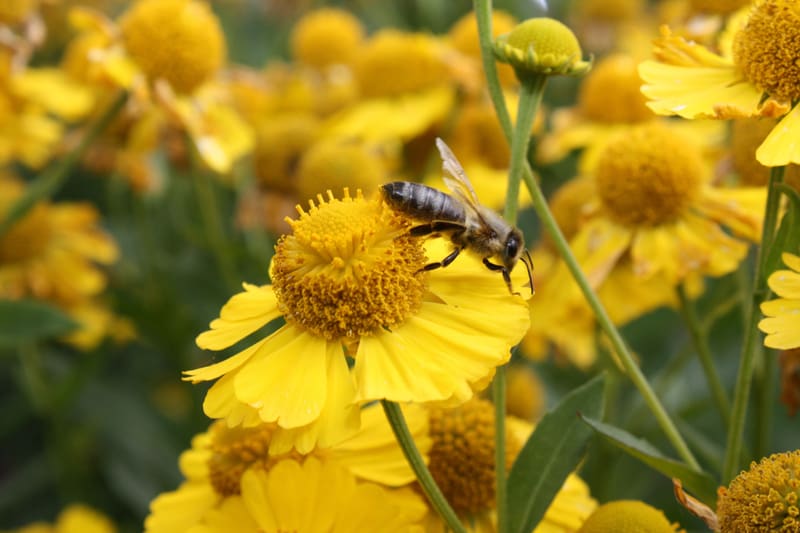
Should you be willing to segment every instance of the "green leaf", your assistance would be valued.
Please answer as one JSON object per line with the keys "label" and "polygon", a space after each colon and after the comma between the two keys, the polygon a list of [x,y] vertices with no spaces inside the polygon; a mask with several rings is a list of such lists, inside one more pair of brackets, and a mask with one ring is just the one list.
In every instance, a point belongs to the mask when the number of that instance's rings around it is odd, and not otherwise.
{"label": "green leaf", "polygon": [[57,309],[49,305],[33,300],[0,300],[0,346],[11,346],[66,334],[77,327],[77,323]]}
{"label": "green leaf", "polygon": [[787,252],[797,254],[800,250],[800,196],[797,191],[786,185],[781,184],[777,187],[790,201],[787,209],[781,221],[772,244],[768,252],[764,272],[761,274],[766,278],[774,271],[783,268],[781,256],[783,252]]}
{"label": "green leaf", "polygon": [[599,375],[566,396],[557,407],[543,417],[517,457],[508,478],[508,505],[511,512],[509,519],[512,532],[526,533],[532,531],[542,518],[551,502],[569,474],[575,470],[584,452],[588,440],[593,432],[576,415],[582,413],[592,417],[602,417],[603,394],[605,375]]}
{"label": "green leaf", "polygon": [[613,444],[669,478],[676,478],[680,479],[684,487],[696,497],[711,507],[715,509],[717,483],[709,474],[692,469],[683,463],[666,457],[656,448],[648,442],[633,435],[622,429],[598,421],[590,417],[583,416],[583,421]]}

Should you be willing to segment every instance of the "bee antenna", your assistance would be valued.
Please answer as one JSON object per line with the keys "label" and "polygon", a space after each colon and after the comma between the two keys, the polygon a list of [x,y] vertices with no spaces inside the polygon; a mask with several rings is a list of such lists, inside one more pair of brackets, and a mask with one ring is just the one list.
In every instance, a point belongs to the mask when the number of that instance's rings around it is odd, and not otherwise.
{"label": "bee antenna", "polygon": [[534,286],[532,274],[533,268],[533,264],[532,259],[527,249],[524,249],[524,253],[525,255],[521,257],[522,262],[525,264],[528,275],[529,281],[529,285],[531,290],[531,294],[534,294]]}

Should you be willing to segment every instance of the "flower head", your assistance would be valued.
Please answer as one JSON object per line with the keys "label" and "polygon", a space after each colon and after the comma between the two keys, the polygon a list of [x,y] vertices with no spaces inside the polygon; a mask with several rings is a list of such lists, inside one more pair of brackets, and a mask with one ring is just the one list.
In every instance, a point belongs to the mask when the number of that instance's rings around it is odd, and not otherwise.
{"label": "flower head", "polygon": [[760,309],[766,317],[759,322],[759,328],[767,335],[764,341],[765,346],[772,348],[785,350],[800,347],[800,257],[785,252],[782,256],[783,263],[791,270],[779,270],[772,273],[768,279],[768,285],[779,298],[763,302]]}
{"label": "flower head", "polygon": [[757,463],[752,462],[749,469],[739,474],[727,488],[720,488],[717,506],[717,514],[721,533],[731,533],[741,531],[792,531],[798,529],[800,512],[797,501],[800,494],[800,451],[796,450],[791,452],[777,453],[762,459]]}
{"label": "flower head", "polygon": [[733,38],[721,42],[722,56],[702,46],[672,35],[667,28],[662,28],[662,36],[655,46],[656,61],[646,61],[640,65],[640,74],[646,82],[641,91],[651,100],[650,107],[658,114],[674,114],[690,119],[707,117],[724,119],[748,117],[783,117],[779,124],[775,126],[755,153],[758,161],[768,167],[800,162],[800,151],[795,141],[800,129],[800,110],[795,104],[800,98],[800,70],[795,59],[800,53],[800,15],[794,2],[786,0],[761,0],[754,2],[747,17],[731,17],[728,34]]}
{"label": "flower head", "polygon": [[761,216],[765,195],[763,189],[723,189],[712,184],[710,167],[697,151],[697,141],[663,124],[653,123],[632,128],[614,138],[600,154],[593,173],[598,199],[586,208],[587,221],[573,240],[577,256],[584,255],[591,265],[584,265],[591,281],[603,280],[610,269],[628,252],[634,273],[645,278],[660,274],[669,286],[682,281],[691,275],[720,276],[735,269],[746,254],[747,243],[721,230],[724,225],[746,240],[757,240],[760,234]]}
{"label": "flower head", "polygon": [[364,28],[358,19],[346,11],[334,8],[323,8],[311,12],[300,19],[293,28],[290,38],[290,42],[293,58],[298,62],[315,67],[320,68],[338,64],[347,64],[352,61],[364,38]]}
{"label": "flower head", "polygon": [[[208,392],[204,408],[210,417],[227,419],[230,425],[258,423],[259,419],[302,434],[308,446],[317,437],[332,443],[354,430],[350,415],[356,403],[385,398],[395,401],[467,400],[488,378],[496,366],[508,360],[510,348],[521,338],[529,322],[524,298],[509,295],[501,276],[489,271],[468,253],[450,266],[429,273],[421,270],[431,257],[438,259],[448,254],[450,249],[440,238],[424,242],[407,234],[412,222],[376,198],[352,197],[346,191],[343,200],[322,196],[306,210],[298,207],[300,217],[290,222],[293,231],[278,243],[271,270],[273,285],[259,287],[248,285],[224,306],[219,317],[196,341],[201,348],[223,350],[282,316],[287,324],[229,359],[185,374],[194,382],[220,378]],[[345,355],[356,361],[350,373]],[[351,421],[334,425],[333,418]],[[518,280],[524,273],[519,269],[514,270]]]}
{"label": "flower head", "polygon": [[[107,279],[102,267],[115,262],[119,254],[116,244],[99,226],[99,215],[93,207],[83,204],[39,202],[0,236],[0,297],[7,299],[33,298],[54,304],[75,318],[80,323],[88,322],[86,334],[92,325],[93,308],[102,312],[96,299],[106,287]],[[0,218],[4,217],[13,204],[23,195],[25,189],[21,182],[4,176],[0,181]],[[90,347],[98,343],[106,329],[102,327],[93,335],[89,335],[80,345]]]}
{"label": "flower head", "polygon": [[207,4],[193,0],[138,0],[122,17],[119,23],[123,43],[128,54],[150,81],[164,79],[179,93],[189,93],[211,78],[223,64],[226,52],[224,36],[218,20]]}
{"label": "flower head", "polygon": [[37,522],[13,531],[15,533],[115,533],[117,530],[114,524],[108,517],[84,504],[74,503],[62,509],[53,525]]}
{"label": "flower head", "polygon": [[[145,532],[150,533],[173,533],[185,531],[206,521],[215,511],[229,505],[229,500],[242,494],[244,473],[253,470],[269,473],[282,461],[293,460],[301,463],[313,459],[335,463],[359,480],[379,484],[385,487],[399,487],[410,484],[415,478],[379,406],[373,405],[364,409],[362,426],[356,434],[330,448],[313,448],[304,456],[294,450],[281,450],[281,441],[287,438],[286,431],[274,424],[260,424],[247,428],[239,427],[229,428],[224,421],[215,421],[207,431],[196,436],[192,441],[192,446],[180,456],[179,466],[186,479],[178,489],[159,495],[151,504],[151,513],[145,521]],[[426,455],[430,446],[426,413],[421,408],[410,406],[403,411],[410,430],[422,454]]]}
{"label": "flower head", "polygon": [[643,502],[634,500],[620,500],[601,505],[589,517],[578,531],[580,533],[601,533],[613,531],[620,533],[674,533],[678,530],[676,524],[672,524],[668,521],[663,512]]}
{"label": "flower head", "polygon": [[[474,398],[458,407],[431,407],[429,411],[432,446],[430,452],[429,468],[437,484],[450,504],[463,521],[475,525],[474,531],[493,531],[495,486],[494,481],[494,447],[495,443],[494,408],[489,401]],[[592,499],[584,482],[577,475],[571,474],[545,515],[540,526],[543,530],[576,530],[596,506],[596,502]],[[530,423],[509,416],[506,428],[506,467],[510,467],[533,429]],[[439,531],[431,526],[430,531]]]}
{"label": "flower head", "polygon": [[512,64],[519,77],[522,72],[548,75],[559,74],[579,75],[585,73],[590,67],[591,63],[581,60],[582,51],[577,39],[569,28],[557,20],[545,17],[528,19],[519,24],[508,33],[497,38],[494,45],[495,54],[500,60]]}

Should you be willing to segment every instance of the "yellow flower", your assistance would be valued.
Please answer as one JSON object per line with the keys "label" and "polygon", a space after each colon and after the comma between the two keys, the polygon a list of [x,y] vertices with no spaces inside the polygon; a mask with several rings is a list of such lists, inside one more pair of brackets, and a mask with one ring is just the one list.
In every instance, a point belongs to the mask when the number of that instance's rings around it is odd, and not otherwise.
{"label": "yellow flower", "polygon": [[68,59],[77,76],[99,91],[107,91],[109,87],[118,87],[131,92],[132,102],[126,107],[128,122],[146,121],[159,116],[158,130],[172,128],[187,132],[203,162],[214,171],[223,174],[228,173],[235,162],[251,150],[254,142],[252,130],[230,103],[231,97],[227,82],[220,76],[225,60],[225,41],[219,22],[207,4],[198,0],[138,0],[120,18],[118,24],[87,8],[74,8],[70,14],[72,22],[80,31]]}
{"label": "yellow flower", "polygon": [[771,274],[768,280],[768,285],[779,298],[763,302],[761,306],[761,310],[767,318],[762,319],[759,324],[759,328],[767,335],[764,341],[765,346],[772,348],[785,350],[800,347],[800,257],[785,252],[782,256],[783,263],[792,270],[779,270]]}
{"label": "yellow flower", "polygon": [[[52,303],[75,317],[80,322],[99,305],[95,298],[105,289],[107,278],[101,267],[117,261],[119,253],[114,241],[99,228],[97,211],[89,204],[40,202],[33,207],[6,232],[0,236],[0,297],[8,299],[33,298]],[[22,183],[9,177],[0,177],[0,217],[4,217],[8,210],[22,195],[25,189]],[[100,338],[91,335],[78,344],[91,348]],[[93,322],[89,320],[86,325],[92,326]]]}
{"label": "yellow flower", "polygon": [[[230,358],[210,366],[187,372],[185,379],[195,382],[219,379],[208,392],[204,406],[209,417],[227,419],[230,425],[275,422],[284,429],[304,428],[299,434],[326,435],[334,441],[352,431],[352,426],[330,424],[329,417],[344,417],[343,413],[355,403],[383,399],[420,402],[444,400],[464,401],[472,396],[474,387],[484,385],[496,366],[508,361],[510,350],[529,326],[525,298],[509,295],[501,276],[484,268],[479,259],[467,254],[446,268],[428,272],[420,271],[426,263],[446,256],[452,248],[441,239],[430,239],[425,250],[422,241],[407,234],[412,223],[376,198],[350,197],[346,190],[343,200],[319,197],[308,211],[298,207],[300,218],[290,221],[293,232],[279,240],[271,268],[272,286],[245,285],[245,291],[233,296],[197,342],[202,349],[225,350],[282,316],[287,324]],[[516,285],[524,285],[522,269],[515,269]],[[355,360],[351,374],[345,356]]]}
{"label": "yellow flower", "polygon": [[422,533],[420,522],[426,510],[419,495],[406,491],[390,491],[376,484],[356,481],[352,474],[335,462],[310,458],[301,464],[291,459],[282,461],[269,471],[249,470],[243,475],[241,495],[229,499],[218,509],[211,511],[204,524],[191,531],[202,533],[226,533],[232,531],[247,533],[282,531],[306,533],[377,531],[392,533]]}
{"label": "yellow flower", "polygon": [[[584,258],[582,264],[591,283],[598,285],[624,257],[629,256],[634,274],[644,278],[660,275],[663,281],[673,287],[692,276],[720,276],[735,270],[747,252],[747,241],[759,239],[765,192],[762,188],[720,188],[711,183],[711,171],[692,139],[659,122],[633,128],[617,136],[602,152],[593,171],[597,197],[587,208],[587,220],[572,241],[577,256]],[[725,226],[741,239],[723,231]]]}
{"label": "yellow flower", "polygon": [[651,100],[649,105],[657,114],[676,115],[689,119],[702,118],[783,117],[757,149],[756,158],[765,166],[779,166],[800,162],[800,147],[795,141],[800,131],[800,108],[794,104],[800,97],[800,68],[794,59],[800,52],[800,16],[794,3],[787,0],[757,0],[746,17],[731,17],[729,31],[733,38],[720,43],[722,54],[717,54],[702,46],[672,35],[665,26],[655,49],[656,61],[646,61],[640,65],[640,74],[646,82],[641,91]]}
{"label": "yellow flower", "polygon": [[[475,12],[471,11],[455,22],[448,33],[451,45],[460,52],[474,59],[477,65],[480,65],[481,57]],[[518,21],[510,14],[501,10],[492,10],[492,27],[493,39],[509,32],[515,27]],[[517,87],[518,82],[511,66],[498,62],[498,76],[502,85],[506,87]]]}
{"label": "yellow flower", "polygon": [[[180,533],[204,522],[214,510],[229,505],[228,500],[241,494],[242,475],[249,470],[271,471],[278,463],[287,459],[301,460],[306,457],[336,463],[358,479],[388,487],[401,487],[414,481],[415,477],[397,443],[380,406],[374,404],[363,410],[361,427],[358,433],[330,448],[312,448],[304,457],[295,451],[280,450],[289,433],[274,424],[262,424],[249,428],[230,428],[222,421],[215,421],[207,431],[196,436],[192,441],[192,447],[181,455],[179,465],[186,479],[177,490],[161,494],[151,502],[151,512],[145,521],[145,533]],[[408,405],[403,411],[411,433],[422,454],[426,457],[430,446],[430,440],[427,434],[427,416],[421,408]]]}
{"label": "yellow flower", "polygon": [[[465,524],[469,524],[474,532],[495,532],[494,497],[495,493],[494,476],[494,407],[486,400],[475,398],[456,408],[430,407],[430,432],[433,443],[430,452],[429,469],[445,497]],[[534,531],[539,533],[576,531],[597,505],[584,482],[576,474],[571,474],[553,501],[540,524]],[[530,423],[508,416],[506,430],[506,465],[509,469],[525,441],[534,429]],[[430,516],[427,529],[431,533],[445,530],[444,525],[437,516]]]}
{"label": "yellow flower", "polygon": [[107,517],[95,510],[83,504],[71,504],[60,513],[54,524],[49,524],[40,522],[31,524],[13,531],[13,533],[113,533],[117,531],[115,526]]}
{"label": "yellow flower", "polygon": [[550,132],[544,136],[538,148],[538,158],[544,163],[551,163],[562,159],[573,150],[586,147],[590,150],[598,151],[604,146],[606,141],[621,129],[633,124],[653,120],[656,115],[646,107],[646,100],[640,90],[641,82],[637,69],[638,64],[632,56],[624,54],[615,54],[606,57],[597,63],[582,81],[578,95],[578,101],[575,107],[554,111],[552,118],[553,126]]}
{"label": "yellow flower", "polygon": [[675,533],[678,529],[678,525],[669,523],[663,512],[643,502],[634,500],[619,500],[602,505],[589,517],[577,533],[604,533],[612,531],[616,533]]}
{"label": "yellow flower", "polygon": [[290,38],[290,44],[293,57],[297,62],[320,68],[338,64],[349,64],[356,55],[362,44],[364,36],[364,28],[356,17],[346,11],[334,8],[323,8],[312,11],[300,19],[293,28]]}
{"label": "yellow flower", "polygon": [[720,488],[717,506],[717,515],[721,533],[731,533],[743,531],[797,531],[800,527],[798,500],[800,493],[798,478],[800,474],[800,451],[796,450],[791,452],[777,453],[762,459],[757,463],[752,462],[749,469],[739,474],[727,488]]}

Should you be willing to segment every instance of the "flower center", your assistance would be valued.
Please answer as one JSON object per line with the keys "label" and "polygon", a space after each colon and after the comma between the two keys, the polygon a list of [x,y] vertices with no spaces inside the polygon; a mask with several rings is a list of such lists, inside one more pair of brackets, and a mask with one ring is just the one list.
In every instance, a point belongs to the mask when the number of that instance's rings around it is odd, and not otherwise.
{"label": "flower center", "polygon": [[752,463],[749,470],[741,473],[731,483],[729,487],[720,489],[717,511],[721,533],[740,531],[797,531],[800,527],[800,507],[797,502],[800,497],[800,449],[790,452],[775,454],[763,459],[758,463]]}
{"label": "flower center", "polygon": [[382,30],[375,35],[359,53],[355,66],[355,76],[365,97],[377,97],[396,96],[404,93],[427,89],[439,86],[448,79],[448,68],[438,43],[430,37],[422,34],[408,34],[393,30]]}
{"label": "flower center", "polygon": [[346,11],[333,8],[324,8],[313,11],[299,20],[294,27],[290,38],[292,55],[298,62],[320,68],[335,64],[349,64],[363,41],[364,29],[358,19]]}
{"label": "flower center", "polygon": [[226,47],[223,33],[218,20],[207,4],[191,0],[139,0],[122,18],[120,23],[123,40],[127,51],[150,80],[165,79],[178,92],[187,93],[192,91],[215,74],[224,61]]}
{"label": "flower center", "polygon": [[643,502],[635,500],[617,500],[603,505],[597,508],[584,523],[578,533],[601,533],[611,531],[622,533],[630,533],[646,531],[652,533],[675,533],[677,527],[669,522],[663,512]]}
{"label": "flower center", "polygon": [[327,200],[318,195],[319,206],[312,201],[308,213],[298,206],[299,219],[289,221],[294,233],[281,238],[276,248],[271,274],[275,292],[285,319],[327,339],[352,338],[369,334],[381,328],[390,328],[402,322],[419,307],[425,290],[422,268],[426,261],[421,241],[408,235],[409,220],[399,215],[378,199],[365,200],[360,193],[353,199],[345,188],[344,198],[338,201],[329,191]]}
{"label": "flower center", "polygon": [[[494,474],[494,408],[491,403],[482,399],[475,398],[456,408],[435,407],[430,409],[430,434],[433,442],[429,455],[429,468],[436,482],[456,513],[463,517],[487,511],[493,508],[495,495]],[[520,443],[507,430],[506,449],[506,467],[510,468],[521,447]]]}
{"label": "flower center", "polygon": [[[48,205],[40,203],[34,206],[20,219],[15,222],[4,234],[0,235],[0,264],[19,262],[39,255],[47,246],[52,234],[52,229],[50,221],[50,210]],[[4,216],[21,193],[21,191],[10,191],[12,194],[6,196],[5,186],[0,185],[0,192],[3,196],[0,200],[0,218]]]}
{"label": "flower center", "polygon": [[632,57],[620,54],[607,57],[598,64],[588,75],[581,86],[578,99],[581,112],[589,119],[601,122],[616,123],[631,123],[645,121],[653,118],[654,114],[646,105],[646,99],[640,90],[642,83],[637,71],[638,64]]}
{"label": "flower center", "polygon": [[288,457],[302,461],[302,456],[295,451],[271,457],[268,452],[271,439],[276,426],[272,424],[263,424],[255,427],[247,428],[241,426],[232,428],[228,427],[224,421],[218,421],[211,426],[209,433],[211,439],[210,448],[211,454],[207,462],[210,483],[218,494],[222,496],[227,496],[239,494],[241,477],[245,471],[253,465],[257,465],[267,470],[279,461]]}
{"label": "flower center", "polygon": [[790,102],[800,98],[800,22],[800,5],[790,0],[766,0],[756,3],[745,26],[735,35],[733,46],[734,60],[746,77],[760,89],[778,100]]}
{"label": "flower center", "polygon": [[704,173],[704,167],[701,156],[691,143],[661,124],[654,123],[633,128],[609,143],[599,158],[595,176],[598,195],[611,218],[622,224],[630,226],[651,226],[671,222],[686,211],[698,194]]}

